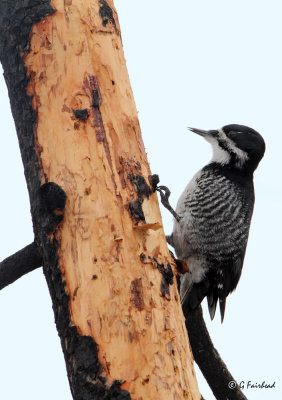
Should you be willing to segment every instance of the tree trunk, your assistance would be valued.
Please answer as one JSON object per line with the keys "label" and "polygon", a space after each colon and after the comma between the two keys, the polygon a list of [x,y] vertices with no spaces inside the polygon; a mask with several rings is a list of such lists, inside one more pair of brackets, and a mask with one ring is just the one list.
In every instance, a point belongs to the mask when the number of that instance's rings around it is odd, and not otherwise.
{"label": "tree trunk", "polygon": [[[123,53],[118,19],[112,0],[53,0],[52,5],[46,0],[12,0],[0,0],[0,54],[18,135],[29,193],[36,242],[42,253],[45,273],[53,303],[56,324],[64,352],[73,399],[200,399],[176,284],[175,269],[166,245],[157,199],[149,183],[150,170],[141,136],[138,120]],[[55,181],[67,195],[63,224],[56,228],[50,221],[61,219],[53,209],[63,209],[59,206],[61,193],[42,184]]]}

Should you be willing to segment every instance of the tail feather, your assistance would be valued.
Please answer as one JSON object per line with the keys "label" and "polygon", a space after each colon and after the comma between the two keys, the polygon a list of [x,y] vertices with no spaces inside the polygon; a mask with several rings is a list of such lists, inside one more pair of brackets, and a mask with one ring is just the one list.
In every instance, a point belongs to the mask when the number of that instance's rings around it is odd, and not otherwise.
{"label": "tail feather", "polygon": [[224,299],[219,299],[220,308],[221,318],[221,323],[222,323],[224,319],[225,309],[226,302],[226,298],[222,298]]}
{"label": "tail feather", "polygon": [[185,274],[181,280],[181,286],[180,290],[181,300],[182,306],[184,313],[192,311],[196,309],[200,304],[205,297],[207,297],[208,308],[211,320],[213,320],[216,312],[217,304],[219,302],[221,318],[222,323],[224,319],[225,310],[226,298],[223,293],[218,293],[218,288],[214,286],[211,282],[211,280],[208,276],[199,283],[195,283],[191,285],[188,280],[190,276]]}
{"label": "tail feather", "polygon": [[218,297],[215,293],[211,291],[207,296],[208,307],[211,320],[213,320],[215,315],[216,309],[217,307]]}

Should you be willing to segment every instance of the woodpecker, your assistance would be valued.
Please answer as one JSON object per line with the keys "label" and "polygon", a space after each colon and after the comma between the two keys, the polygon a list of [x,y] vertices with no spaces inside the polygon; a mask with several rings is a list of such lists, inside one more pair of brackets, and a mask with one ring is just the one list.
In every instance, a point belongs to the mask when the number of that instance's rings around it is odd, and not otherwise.
{"label": "woodpecker", "polygon": [[213,149],[213,157],[209,164],[203,167],[191,180],[180,197],[176,209],[173,233],[166,239],[174,247],[177,257],[187,262],[189,271],[181,277],[180,296],[184,313],[194,310],[206,296],[211,319],[213,319],[219,301],[222,322],[224,318],[226,298],[237,286],[241,273],[247,244],[255,197],[254,193],[253,174],[264,154],[265,144],[261,135],[252,128],[236,124],[231,124],[217,130],[205,130],[188,128],[193,132],[201,136],[211,144]]}

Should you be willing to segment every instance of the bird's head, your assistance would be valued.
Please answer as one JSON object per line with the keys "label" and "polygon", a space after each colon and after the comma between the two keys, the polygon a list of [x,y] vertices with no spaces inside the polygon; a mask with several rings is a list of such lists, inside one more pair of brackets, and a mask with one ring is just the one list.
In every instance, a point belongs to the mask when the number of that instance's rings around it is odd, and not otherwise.
{"label": "bird's head", "polygon": [[265,143],[263,138],[258,132],[251,128],[243,125],[231,124],[217,130],[207,130],[209,131],[193,128],[188,128],[192,131],[204,137],[213,146],[213,155],[212,162],[232,168],[235,168],[242,171],[252,173],[257,167],[264,154],[265,148]]}

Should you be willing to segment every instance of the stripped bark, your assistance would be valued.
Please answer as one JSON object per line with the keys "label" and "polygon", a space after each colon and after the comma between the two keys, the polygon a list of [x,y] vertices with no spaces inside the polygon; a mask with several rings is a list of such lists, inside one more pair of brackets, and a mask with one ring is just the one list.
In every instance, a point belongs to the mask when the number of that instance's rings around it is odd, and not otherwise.
{"label": "stripped bark", "polygon": [[[142,140],[135,106],[123,54],[118,19],[112,1],[99,0],[53,0],[52,5],[46,0],[9,1],[0,0],[0,55],[17,130],[30,198],[35,237],[42,250],[44,271],[53,303],[56,323],[66,361],[73,399],[200,399],[177,290],[174,266],[166,245],[156,194],[152,192],[149,182],[150,171]],[[54,211],[63,199],[54,195],[54,206],[49,211],[42,206],[42,185],[53,181],[68,195],[63,223],[56,228],[57,221]]]}

